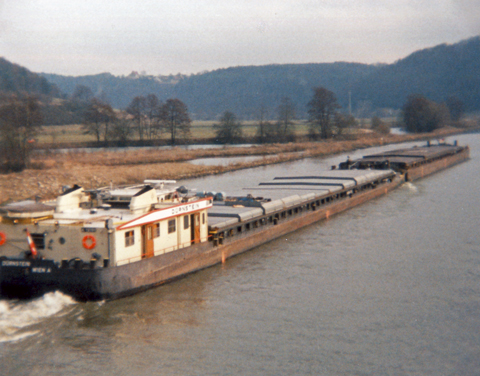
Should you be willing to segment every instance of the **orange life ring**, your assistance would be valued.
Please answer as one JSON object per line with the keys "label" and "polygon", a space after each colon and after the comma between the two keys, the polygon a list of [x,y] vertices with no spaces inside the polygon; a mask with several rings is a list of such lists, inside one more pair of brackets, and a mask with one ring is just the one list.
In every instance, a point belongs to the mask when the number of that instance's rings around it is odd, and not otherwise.
{"label": "orange life ring", "polygon": [[96,245],[96,240],[94,236],[92,235],[86,235],[83,237],[82,244],[84,248],[89,250],[93,249]]}
{"label": "orange life ring", "polygon": [[6,241],[6,237],[5,233],[1,232],[0,233],[0,246],[4,244]]}

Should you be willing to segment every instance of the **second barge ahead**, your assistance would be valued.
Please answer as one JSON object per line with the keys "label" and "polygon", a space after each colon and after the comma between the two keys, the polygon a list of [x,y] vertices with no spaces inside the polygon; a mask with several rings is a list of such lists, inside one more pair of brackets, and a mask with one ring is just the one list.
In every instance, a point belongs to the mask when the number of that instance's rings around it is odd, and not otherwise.
{"label": "second barge ahead", "polygon": [[198,270],[223,262],[228,258],[320,220],[324,219],[387,193],[407,180],[413,180],[469,159],[469,149],[455,144],[420,147],[366,156],[361,159],[340,164],[339,169],[320,172],[307,176],[281,176],[247,189],[249,194],[241,197],[227,197],[205,193],[192,195],[183,187],[177,188],[170,186],[176,182],[150,180],[136,186],[97,189],[87,191],[77,185],[67,190],[54,201],[41,203],[32,201],[13,203],[0,208],[0,289],[3,296],[17,298],[29,298],[57,290],[82,301],[120,298],[176,279]]}

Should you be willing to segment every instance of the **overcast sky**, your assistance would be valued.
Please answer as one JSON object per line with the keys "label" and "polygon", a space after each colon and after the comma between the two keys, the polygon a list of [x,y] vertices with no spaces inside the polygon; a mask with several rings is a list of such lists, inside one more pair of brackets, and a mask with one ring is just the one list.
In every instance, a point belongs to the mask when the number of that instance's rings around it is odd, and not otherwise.
{"label": "overcast sky", "polygon": [[369,63],[391,63],[417,50],[443,43],[454,43],[480,33],[480,0],[262,0],[17,0],[0,0],[0,56],[34,71],[67,75],[83,75],[109,72],[117,75],[128,74],[133,70],[150,74],[193,73],[230,66],[343,61]]}

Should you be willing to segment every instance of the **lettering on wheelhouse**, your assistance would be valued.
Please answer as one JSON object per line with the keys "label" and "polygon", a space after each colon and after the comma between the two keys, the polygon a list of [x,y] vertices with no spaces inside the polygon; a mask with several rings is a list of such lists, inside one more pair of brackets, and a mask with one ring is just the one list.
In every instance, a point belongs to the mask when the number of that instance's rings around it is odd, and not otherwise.
{"label": "lettering on wheelhouse", "polygon": [[199,210],[207,209],[212,207],[212,199],[202,199],[202,200],[190,203],[182,204],[178,205],[168,208],[156,210],[141,217],[126,223],[118,227],[118,229],[125,229],[146,224],[166,219],[173,216],[177,216],[183,214],[187,214],[192,213]]}
{"label": "lettering on wheelhouse", "polygon": [[201,207],[199,203],[191,203],[193,204],[184,205],[175,207],[171,209],[171,216],[184,213],[188,213],[193,211],[201,209]]}

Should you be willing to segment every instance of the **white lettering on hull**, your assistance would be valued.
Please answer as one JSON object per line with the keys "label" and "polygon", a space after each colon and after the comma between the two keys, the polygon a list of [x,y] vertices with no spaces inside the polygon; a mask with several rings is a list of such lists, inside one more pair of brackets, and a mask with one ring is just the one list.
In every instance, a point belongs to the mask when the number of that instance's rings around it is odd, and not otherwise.
{"label": "white lettering on hull", "polygon": [[28,261],[19,261],[3,260],[2,262],[2,266],[6,266],[23,267],[28,267],[32,264]]}
{"label": "white lettering on hull", "polygon": [[51,273],[51,268],[37,267],[33,267],[32,269],[32,273]]}

